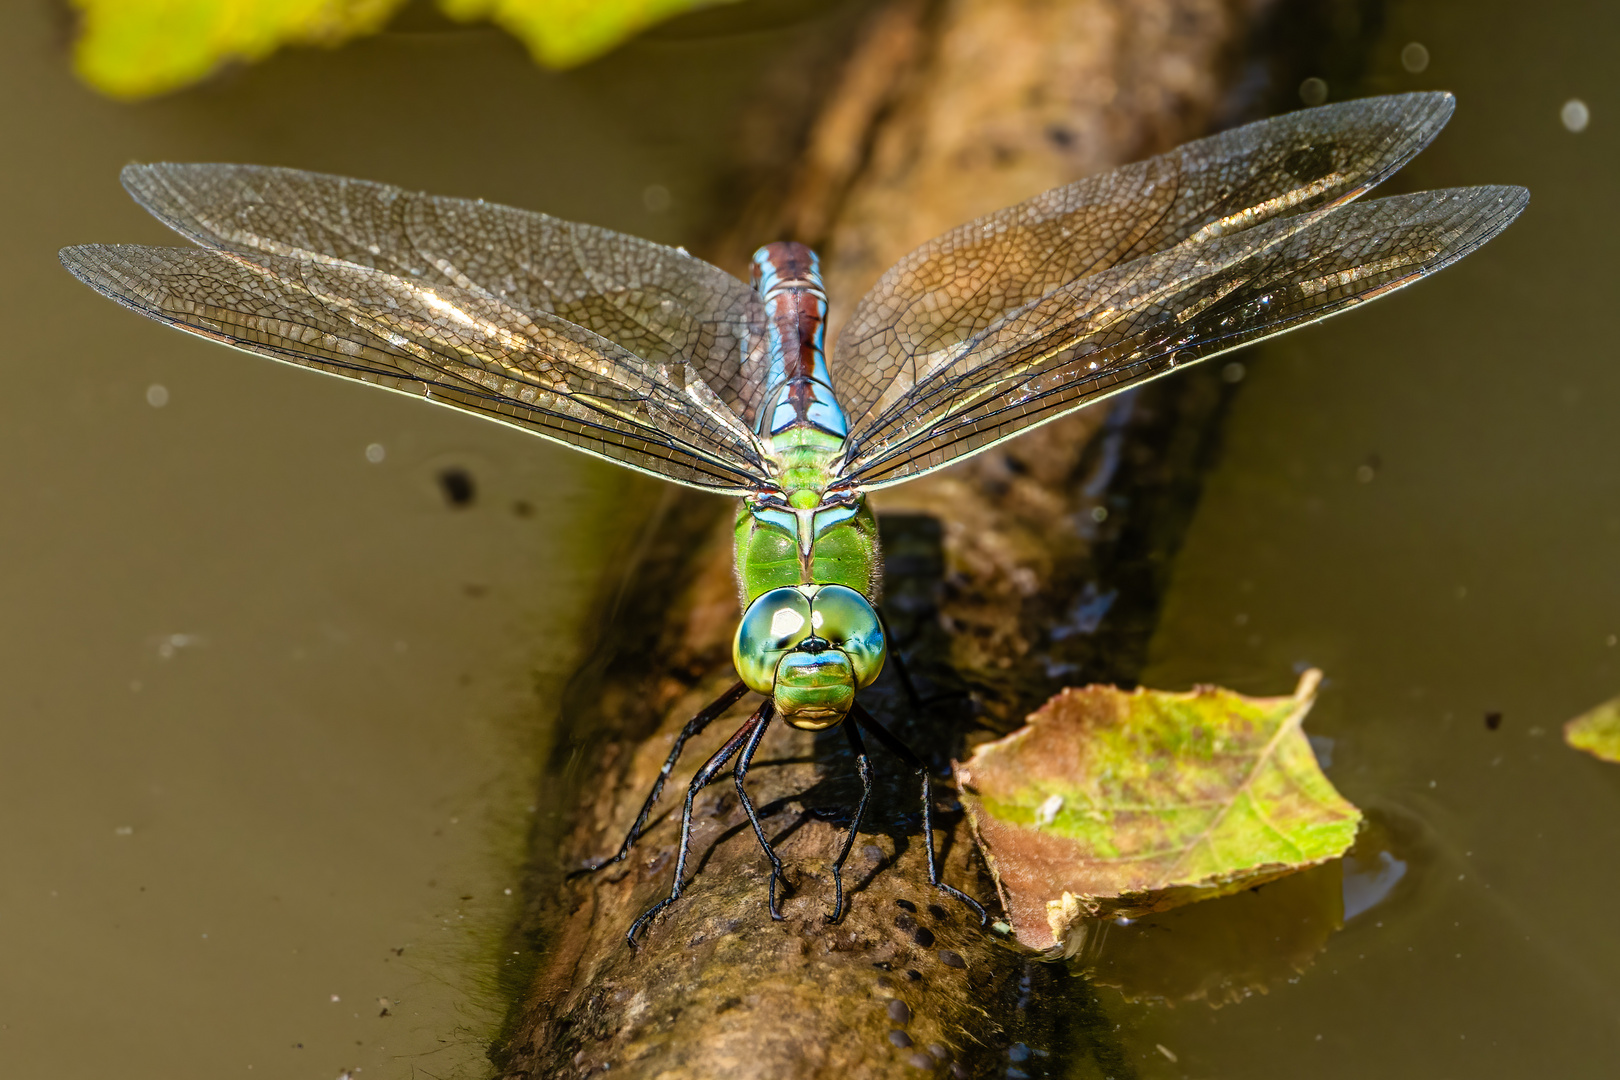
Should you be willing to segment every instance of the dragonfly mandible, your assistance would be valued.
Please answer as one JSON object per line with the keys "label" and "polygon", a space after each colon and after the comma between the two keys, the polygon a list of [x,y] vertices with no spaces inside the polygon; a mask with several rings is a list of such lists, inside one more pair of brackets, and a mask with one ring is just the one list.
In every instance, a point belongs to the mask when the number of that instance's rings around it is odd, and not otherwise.
{"label": "dragonfly mandible", "polygon": [[986,915],[981,905],[942,880],[933,848],[929,769],[856,700],[884,666],[888,644],[876,609],[881,572],[868,493],[935,471],[1053,419],[1183,366],[1336,314],[1416,281],[1465,255],[1504,229],[1527,204],[1522,187],[1472,187],[1354,201],[1429,144],[1455,107],[1449,93],[1420,93],[1349,101],[1253,123],[1049,192],[955,228],[903,257],[859,302],[829,357],[823,336],[828,305],[815,253],[795,242],[761,248],[747,283],[676,248],[523,210],[276,167],[192,164],[129,165],[121,178],[135,200],[197,247],[75,246],[60,253],[65,267],[96,290],[146,316],[250,352],[403,393],[494,420],[685,486],[737,497],[736,568],[743,609],[732,650],[740,680],[684,726],[646,802],[610,865],[631,852],[686,742],[752,691],[764,700],[688,784],[672,890],[629,928],[629,942],[683,892],[694,796],[734,759],[735,786],[772,867],[768,909],[776,919],[782,868],[743,785],[751,760],[773,718],[812,731],[843,724],[864,785],[861,800],[834,861],[834,922],[846,908],[841,875],[872,790],[864,731],[920,774],[929,880]]}

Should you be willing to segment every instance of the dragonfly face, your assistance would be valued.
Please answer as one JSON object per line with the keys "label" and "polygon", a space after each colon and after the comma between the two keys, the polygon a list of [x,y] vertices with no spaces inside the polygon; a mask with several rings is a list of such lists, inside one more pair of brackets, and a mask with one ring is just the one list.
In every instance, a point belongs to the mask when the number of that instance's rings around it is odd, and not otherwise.
{"label": "dragonfly face", "polygon": [[[676,249],[527,211],[292,170],[232,165],[129,165],[122,180],[141,205],[199,246],[189,248],[89,245],[62,250],[63,265],[95,289],[144,315],[244,350],[483,416],[676,483],[741,498],[735,549],[744,615],[733,646],[741,682],[684,728],[673,751],[752,688],[770,698],[695,777],[694,788],[712,780],[734,754],[738,787],[775,711],[798,728],[844,726],[865,778],[864,729],[922,771],[926,828],[928,772],[854,701],[884,665],[885,644],[873,603],[878,593],[877,531],[865,494],[934,471],[1081,407],[1193,363],[1347,310],[1445,268],[1507,227],[1529,196],[1519,187],[1476,187],[1356,201],[1427,145],[1452,113],[1451,95],[1427,92],[1339,103],[1250,124],[1049,192],[954,229],[916,249],[885,273],[853,310],[830,357],[825,348],[826,297],[816,256],[801,244],[771,244],[756,254],[749,283]],[[673,756],[619,854],[622,859],[647,819]],[[672,900],[683,888],[689,796]],[[853,843],[859,810],[833,874]]]}
{"label": "dragonfly face", "polygon": [[734,637],[733,657],[737,670],[750,689],[773,697],[777,710],[792,727],[819,731],[838,724],[848,713],[857,691],[875,681],[885,662],[886,644],[880,621],[868,599],[849,587],[833,584],[772,588],[748,606]]}

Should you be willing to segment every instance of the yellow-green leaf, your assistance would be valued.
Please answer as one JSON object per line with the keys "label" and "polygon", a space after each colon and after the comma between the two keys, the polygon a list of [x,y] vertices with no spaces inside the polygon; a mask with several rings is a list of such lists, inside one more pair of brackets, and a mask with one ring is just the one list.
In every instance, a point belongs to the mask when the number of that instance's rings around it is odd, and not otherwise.
{"label": "yellow-green leaf", "polygon": [[1032,715],[1026,728],[979,748],[957,771],[960,789],[1019,941],[1033,948],[1054,952],[1078,948],[1084,918],[1140,915],[1230,893],[1339,856],[1352,844],[1362,815],[1323,776],[1301,727],[1322,676],[1312,669],[1289,697],[1252,698],[1214,687],[1175,693],[1096,686],[1065,690]]}
{"label": "yellow-green leaf", "polygon": [[496,23],[523,40],[536,60],[549,67],[562,68],[582,64],[604,53],[641,30],[683,12],[735,0],[440,0],[440,7],[451,17],[466,21],[486,19]]}
{"label": "yellow-green leaf", "polygon": [[73,56],[79,76],[102,93],[121,98],[141,98],[174,90],[203,78],[228,61],[256,61],[284,44],[333,46],[380,29],[404,0],[71,0],[80,12],[80,33]]}
{"label": "yellow-green leaf", "polygon": [[1620,698],[1614,698],[1567,722],[1563,727],[1564,738],[1567,744],[1576,749],[1585,751],[1605,761],[1620,763]]}

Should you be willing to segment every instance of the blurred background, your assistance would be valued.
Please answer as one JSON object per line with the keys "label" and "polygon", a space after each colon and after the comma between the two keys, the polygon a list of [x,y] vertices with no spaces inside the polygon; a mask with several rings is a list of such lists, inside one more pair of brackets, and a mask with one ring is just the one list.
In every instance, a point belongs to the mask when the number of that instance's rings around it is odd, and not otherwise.
{"label": "blurred background", "polygon": [[[97,298],[58,267],[57,248],[81,242],[175,242],[121,192],[117,171],[128,161],[239,161],[300,167],[508,203],[709,251],[791,174],[820,100],[877,3],[746,0],[682,14],[671,4],[482,4],[285,4],[285,21],[161,23],[137,2],[27,0],[9,6],[0,46],[5,209],[0,478],[0,1076],[475,1076],[527,964],[509,945],[558,690],[590,650],[591,618],[665,494],[659,485],[518,433],[246,357],[156,326]],[[1561,723],[1620,691],[1620,357],[1605,324],[1614,288],[1618,12],[1595,2],[1277,1],[1252,7],[1255,32],[1230,65],[1227,118],[1377,93],[1448,88],[1460,101],[1453,123],[1389,190],[1513,182],[1533,191],[1523,220],[1463,264],[1375,306],[1221,362],[1232,392],[1152,637],[1143,684],[1283,693],[1306,664],[1330,676],[1309,726],[1332,781],[1372,818],[1371,841],[1346,868],[1344,927],[1305,971],[1222,1009],[1103,997],[1140,1076],[1608,1076],[1620,1058],[1620,770],[1562,746]]]}

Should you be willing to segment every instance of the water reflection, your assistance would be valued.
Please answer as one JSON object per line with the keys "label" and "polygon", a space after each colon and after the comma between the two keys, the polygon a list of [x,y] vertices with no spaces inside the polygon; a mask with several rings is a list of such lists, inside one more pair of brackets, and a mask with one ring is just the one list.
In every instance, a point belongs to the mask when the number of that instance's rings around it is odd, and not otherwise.
{"label": "water reflection", "polygon": [[1343,921],[1341,867],[1333,861],[1227,897],[1188,905],[1136,919],[1100,923],[1098,934],[1079,964],[1096,984],[1117,989],[1129,1002],[1202,1003],[1218,1008],[1264,992],[1305,972]]}
{"label": "water reflection", "polygon": [[1343,905],[1343,919],[1348,921],[1384,902],[1407,873],[1407,863],[1386,850],[1372,852],[1372,858],[1358,857],[1353,853],[1344,858]]}

